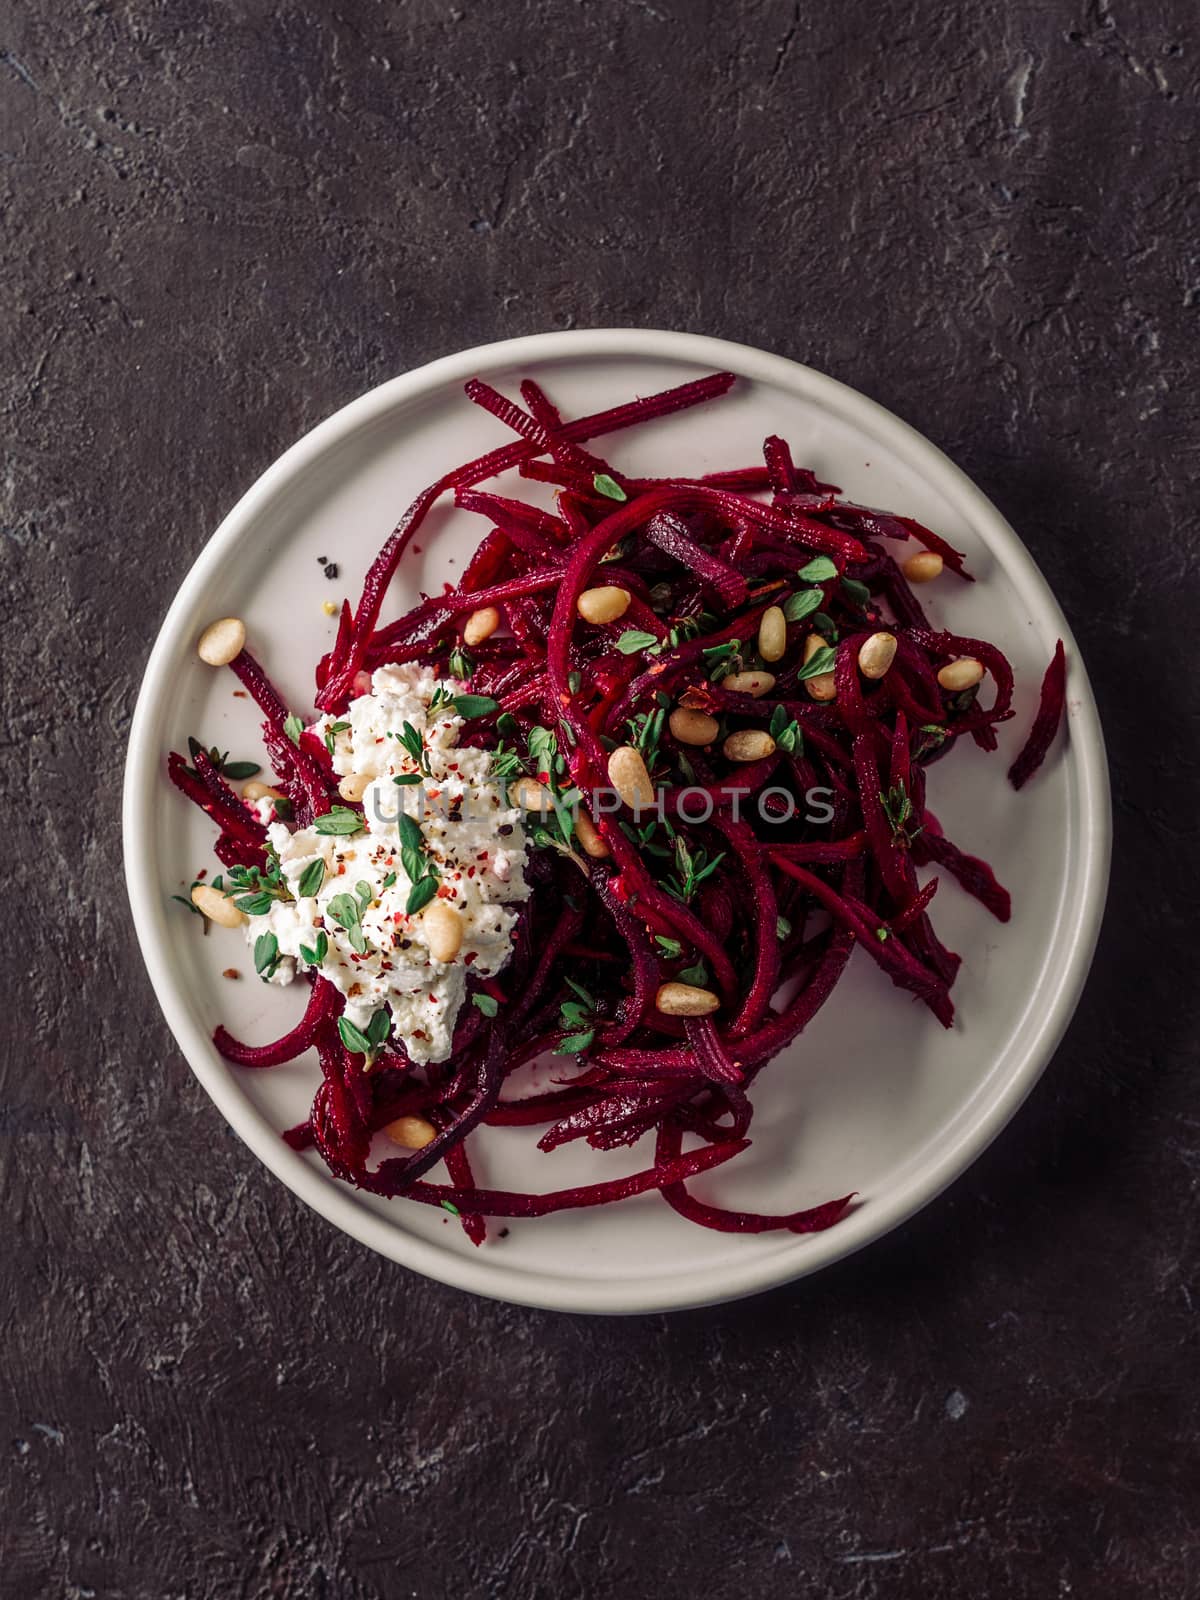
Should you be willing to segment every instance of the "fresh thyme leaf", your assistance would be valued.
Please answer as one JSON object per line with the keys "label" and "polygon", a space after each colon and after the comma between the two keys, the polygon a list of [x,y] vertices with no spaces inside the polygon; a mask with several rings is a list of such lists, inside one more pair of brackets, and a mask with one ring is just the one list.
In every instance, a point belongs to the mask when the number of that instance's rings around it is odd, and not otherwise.
{"label": "fresh thyme leaf", "polygon": [[462,694],[453,697],[450,703],[458,714],[468,720],[491,715],[500,709],[498,701],[490,697],[472,694]]}
{"label": "fresh thyme leaf", "polygon": [[183,905],[192,913],[203,918],[203,914],[198,907],[191,902],[190,898],[177,894],[171,896],[171,899]]}
{"label": "fresh thyme leaf", "polygon": [[616,642],[616,649],[623,654],[630,655],[647,649],[657,644],[657,639],[655,635],[643,630],[632,629],[624,631]]}
{"label": "fresh thyme leaf", "polygon": [[263,891],[251,894],[242,895],[234,898],[234,903],[237,908],[247,915],[262,915],[270,910],[275,898],[270,894]]}
{"label": "fresh thyme leaf", "polygon": [[837,565],[827,556],[819,555],[806,564],[798,573],[800,579],[810,583],[825,582],[838,577]]}
{"label": "fresh thyme leaf", "polygon": [[326,907],[326,912],[340,926],[348,931],[360,923],[360,911],[358,901],[349,893],[341,893],[331,898]]}
{"label": "fresh thyme leaf", "polygon": [[324,736],[324,742],[331,757],[334,752],[337,734],[351,729],[351,722],[342,720],[335,722],[327,726]]}
{"label": "fresh thyme leaf", "polygon": [[391,1032],[391,1016],[387,1007],[383,1006],[372,1015],[365,1032],[365,1036],[374,1051],[381,1049],[386,1042]]}
{"label": "fresh thyme leaf", "polygon": [[837,627],[830,616],[823,612],[818,612],[813,618],[812,625],[815,631],[819,633],[829,645],[837,644],[839,635]]}
{"label": "fresh thyme leaf", "polygon": [[464,682],[470,678],[472,667],[471,659],[468,654],[460,645],[451,652],[448,663],[448,670],[451,677]]}
{"label": "fresh thyme leaf", "polygon": [[259,976],[269,978],[277,967],[280,957],[277,936],[272,932],[265,932],[257,938],[254,949],[254,959],[255,969]]}
{"label": "fresh thyme leaf", "polygon": [[460,1209],[452,1202],[447,1199],[442,1199],[440,1202],[441,1207],[451,1215],[458,1218],[461,1214]]}
{"label": "fresh thyme leaf", "polygon": [[259,774],[262,769],[260,765],[249,761],[223,763],[220,769],[224,777],[232,781],[238,781],[250,779]]}
{"label": "fresh thyme leaf", "polygon": [[536,725],[529,730],[527,743],[530,759],[539,778],[544,774],[548,777],[552,776],[562,765],[555,734],[541,725]]}
{"label": "fresh thyme leaf", "polygon": [[382,881],[381,887],[385,890],[395,885],[397,881],[397,873],[393,870],[388,873]]}
{"label": "fresh thyme leaf", "polygon": [[363,880],[359,880],[355,885],[355,892],[363,912],[367,909],[374,897],[374,892],[370,884]]}
{"label": "fresh thyme leaf", "polygon": [[406,906],[406,910],[409,915],[414,915],[422,909],[435,897],[438,887],[438,878],[432,875],[428,875],[414,882],[409,894]]}
{"label": "fresh thyme leaf", "polygon": [[664,956],[668,959],[676,959],[682,955],[682,943],[674,939],[660,935],[655,937],[655,941]]}
{"label": "fresh thyme leaf", "polygon": [[786,621],[790,623],[797,622],[817,610],[823,602],[824,596],[823,590],[819,588],[812,588],[790,595],[784,603],[782,608]]}
{"label": "fresh thyme leaf", "polygon": [[363,829],[365,825],[363,817],[358,813],[343,806],[334,806],[329,812],[316,818],[313,823],[314,831],[320,835],[329,836],[351,835]]}
{"label": "fresh thyme leaf", "polygon": [[871,603],[871,592],[868,585],[856,579],[843,576],[841,583],[841,587],[851,602],[860,608],[865,608]]}
{"label": "fresh thyme leaf", "polygon": [[802,737],[797,722],[789,717],[785,708],[781,705],[777,705],[773,713],[769,727],[769,733],[774,740],[778,749],[790,754],[802,748]]}
{"label": "fresh thyme leaf", "polygon": [[401,813],[399,820],[399,831],[402,865],[413,886],[431,871],[426,858],[426,843],[420,825],[406,813]]}
{"label": "fresh thyme leaf", "polygon": [[810,661],[799,669],[797,673],[798,680],[806,680],[832,672],[836,664],[836,651],[827,646],[818,650],[813,656]]}
{"label": "fresh thyme leaf", "polygon": [[791,934],[793,930],[791,922],[781,914],[776,918],[776,935],[778,940],[786,940]]}
{"label": "fresh thyme leaf", "polygon": [[422,736],[407,720],[402,726],[401,731],[392,735],[398,740],[410,756],[420,767],[424,768],[424,744]]}
{"label": "fresh thyme leaf", "polygon": [[295,714],[291,714],[285,719],[284,729],[287,736],[293,743],[298,745],[300,736],[305,726],[303,720]]}
{"label": "fresh thyme leaf", "polygon": [[626,492],[608,473],[596,473],[593,477],[593,485],[596,492],[608,498],[618,502],[625,502],[629,498]]}
{"label": "fresh thyme leaf", "polygon": [[694,965],[681,971],[678,975],[678,981],[691,985],[703,987],[708,983],[708,972],[705,963],[701,961]]}
{"label": "fresh thyme leaf", "polygon": [[343,1043],[347,1049],[353,1053],[368,1056],[372,1054],[371,1044],[366,1034],[349,1021],[345,1016],[338,1018],[338,1031]]}
{"label": "fresh thyme leaf", "polygon": [[485,1017],[494,1018],[498,1012],[498,1002],[490,995],[480,992],[472,996],[473,1003]]}
{"label": "fresh thyme leaf", "polygon": [[886,818],[891,828],[894,842],[902,848],[907,848],[922,830],[921,826],[911,827],[915,812],[912,802],[902,783],[889,788],[886,794],[881,791],[878,797]]}
{"label": "fresh thyme leaf", "polygon": [[589,1029],[564,1037],[555,1049],[555,1054],[568,1055],[580,1054],[587,1050],[593,1042],[595,1035],[595,1029]]}
{"label": "fresh thyme leaf", "polygon": [[328,952],[328,936],[324,930],[319,930],[314,947],[300,946],[299,952],[302,960],[310,966],[320,966],[324,961]]}
{"label": "fresh thyme leaf", "polygon": [[318,892],[324,880],[326,870],[324,860],[320,857],[316,857],[302,872],[297,882],[297,897],[302,898],[314,897]]}

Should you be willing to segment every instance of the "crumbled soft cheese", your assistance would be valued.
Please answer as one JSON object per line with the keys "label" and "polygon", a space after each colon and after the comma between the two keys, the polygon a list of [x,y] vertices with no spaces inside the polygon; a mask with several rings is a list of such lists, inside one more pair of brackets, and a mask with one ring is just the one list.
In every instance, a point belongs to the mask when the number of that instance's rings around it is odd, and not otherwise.
{"label": "crumbled soft cheese", "polygon": [[[394,1033],[414,1063],[437,1062],[449,1056],[454,1026],[465,997],[468,972],[487,977],[499,972],[511,953],[516,911],[508,908],[529,897],[524,871],[526,849],[520,811],[506,806],[502,785],[492,776],[491,752],[456,745],[464,720],[446,705],[429,712],[436,688],[451,696],[463,685],[438,679],[428,668],[408,664],[376,670],[371,689],[337,717],[324,716],[313,725],[320,738],[335,721],[351,724],[333,737],[333,766],[339,777],[354,772],[373,778],[363,797],[366,831],[336,837],[271,821],[267,834],[293,895],[303,871],[319,856],[325,863],[325,876],[317,895],[274,904],[266,914],[249,917],[245,935],[252,946],[265,931],[276,934],[281,958],[270,982],[288,985],[302,965],[301,945],[312,950],[322,927],[328,939],[327,955],[318,970],[346,996],[345,1017],[361,1029],[385,1003],[391,1010]],[[409,918],[405,909],[411,885],[401,860],[397,820],[402,807],[421,824],[428,855],[440,870],[440,896],[464,915],[464,938],[457,958],[448,964],[429,956],[420,913]],[[359,884],[371,894],[360,919],[367,949],[355,953],[346,931],[325,913],[330,900],[340,894],[356,895]],[[398,786],[392,778],[419,772],[418,765],[397,737],[406,722],[423,735],[428,773],[419,785]]]}

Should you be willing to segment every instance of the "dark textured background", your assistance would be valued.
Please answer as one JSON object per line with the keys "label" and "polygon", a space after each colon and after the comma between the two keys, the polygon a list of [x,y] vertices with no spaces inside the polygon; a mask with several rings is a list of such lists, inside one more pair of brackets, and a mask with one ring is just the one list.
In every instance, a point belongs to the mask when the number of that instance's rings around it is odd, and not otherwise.
{"label": "dark textured background", "polygon": [[[1183,1600],[1200,1593],[1192,1498],[1198,1479],[1194,1222],[1200,1122],[1196,1098],[1196,345],[1200,274],[1197,30],[1190,0],[765,3],[439,3],[11,0],[0,9],[3,648],[5,1053],[0,1099],[3,1361],[0,1376],[0,1587],[5,1599],[231,1597],[889,1596]],[[939,442],[996,499],[1043,564],[1085,648],[1110,739],[1117,821],[1113,889],[1101,952],[1078,1018],[1050,1073],[995,1148],[927,1214],[849,1263],[754,1302],[689,1315],[610,1322],[503,1308],[416,1279],[337,1235],[251,1162],[195,1085],[158,1016],[123,906],[117,814],[124,742],[143,662],[176,584],[231,501],[298,434],[373,383],[462,345],[545,328],[625,323],[704,330],[800,357],[879,398]],[[59,804],[95,777],[90,811]]]}

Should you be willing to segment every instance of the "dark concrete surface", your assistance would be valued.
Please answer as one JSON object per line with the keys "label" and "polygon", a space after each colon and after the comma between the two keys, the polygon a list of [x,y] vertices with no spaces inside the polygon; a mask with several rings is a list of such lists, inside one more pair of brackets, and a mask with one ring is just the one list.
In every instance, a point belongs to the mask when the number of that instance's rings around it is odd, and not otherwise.
{"label": "dark concrete surface", "polygon": [[[12,0],[0,10],[0,169],[4,794],[0,1590],[6,1600],[443,1596],[968,1597],[1179,1600],[1198,1595],[1195,1179],[1200,1168],[1196,903],[1196,350],[1200,271],[1197,25],[1190,0],[843,0],[843,4],[517,1],[499,4]],[[701,329],[797,356],[871,393],[930,435],[982,484],[1023,534],[1062,599],[1087,655],[1110,739],[1117,825],[1112,901],[1082,1009],[1050,1073],[1001,1140],[950,1193],[898,1234],[819,1278],[725,1310],[624,1322],[577,1319],[481,1303],[388,1266],[310,1215],[246,1156],[193,1081],[160,1019],[131,937],[120,875],[119,789],[129,714],[155,629],[184,571],[234,497],[300,432],[375,382],[455,347],[544,328],[623,323]]]}

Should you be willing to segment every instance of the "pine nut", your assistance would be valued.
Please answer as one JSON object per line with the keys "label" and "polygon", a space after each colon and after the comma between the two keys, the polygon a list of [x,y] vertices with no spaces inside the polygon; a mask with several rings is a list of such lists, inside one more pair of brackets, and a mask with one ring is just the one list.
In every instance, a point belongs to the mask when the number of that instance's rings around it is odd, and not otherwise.
{"label": "pine nut", "polygon": [[244,623],[239,618],[227,617],[211,623],[201,635],[197,647],[200,658],[210,666],[222,666],[231,663],[245,646],[246,632]]}
{"label": "pine nut", "polygon": [[607,768],[609,779],[625,805],[636,812],[651,807],[654,801],[654,789],[643,758],[634,747],[626,745],[618,748],[608,758]]}
{"label": "pine nut", "polygon": [[420,923],[431,958],[436,961],[446,963],[454,960],[463,944],[464,920],[460,911],[446,901],[434,898],[420,916]]}
{"label": "pine nut", "polygon": [[759,624],[758,637],[758,651],[763,660],[770,663],[780,660],[785,653],[787,645],[787,626],[785,617],[781,607],[771,606],[764,612]]}
{"label": "pine nut", "polygon": [[509,799],[521,809],[532,812],[542,812],[550,809],[551,799],[549,792],[542,784],[532,777],[523,776],[508,786]]}
{"label": "pine nut", "polygon": [[[804,681],[809,698],[819,702],[830,702],[836,699],[836,681],[832,671]],[[803,660],[806,666],[820,650],[826,647],[826,641],[822,636],[814,632],[809,635],[805,644]]]}
{"label": "pine nut", "polygon": [[976,658],[963,657],[942,667],[937,674],[937,680],[940,686],[950,692],[961,692],[978,684],[983,678],[985,668]]}
{"label": "pine nut", "polygon": [[656,1008],[665,1015],[692,1017],[709,1015],[720,1007],[720,1000],[717,994],[703,987],[672,981],[660,985],[656,997]]}
{"label": "pine nut", "polygon": [[721,749],[728,760],[741,763],[752,762],[764,759],[774,753],[776,745],[770,734],[762,730],[748,729],[732,733],[725,740]]}
{"label": "pine nut", "polygon": [[425,1148],[436,1136],[436,1130],[433,1125],[423,1118],[406,1114],[385,1125],[382,1131],[391,1142],[406,1149],[417,1150]]}
{"label": "pine nut", "polygon": [[759,671],[746,671],[726,676],[719,684],[720,688],[731,692],[747,694],[755,698],[760,698],[767,694],[775,687],[776,679],[771,673]]}
{"label": "pine nut", "polygon": [[932,581],[941,575],[945,564],[941,555],[932,551],[921,551],[910,556],[901,563],[901,571],[909,583],[918,584]]}
{"label": "pine nut", "polygon": [[499,627],[501,619],[498,609],[493,606],[487,606],[471,613],[468,617],[463,629],[463,640],[466,645],[475,646],[489,638]]}
{"label": "pine nut", "polygon": [[281,800],[287,798],[282,792],[256,779],[252,779],[245,784],[241,792],[242,798],[247,804],[253,804],[262,799],[269,798],[276,800]]}
{"label": "pine nut", "polygon": [[895,636],[887,632],[877,632],[869,637],[860,648],[858,655],[858,666],[862,676],[870,680],[878,680],[883,678],[891,667],[897,652],[898,644]]}
{"label": "pine nut", "polygon": [[576,811],[574,825],[576,835],[585,853],[594,859],[603,859],[609,857],[612,852],[587,813],[581,808]]}
{"label": "pine nut", "polygon": [[600,624],[611,623],[621,618],[629,608],[632,597],[629,591],[616,585],[591,588],[580,594],[577,603],[577,611],[581,618],[589,623]]}
{"label": "pine nut", "polygon": [[671,712],[668,723],[672,736],[681,743],[697,747],[712,744],[719,732],[719,724],[716,719],[699,710],[678,707]]}
{"label": "pine nut", "polygon": [[356,772],[351,772],[340,779],[337,786],[339,794],[344,800],[354,803],[361,802],[368,786],[374,781],[370,775]]}
{"label": "pine nut", "polygon": [[246,920],[244,913],[234,905],[232,899],[209,885],[198,884],[191,890],[191,901],[206,918],[219,925],[231,928],[244,924]]}

